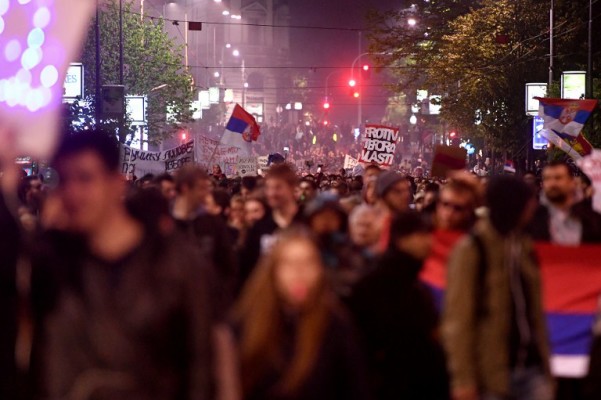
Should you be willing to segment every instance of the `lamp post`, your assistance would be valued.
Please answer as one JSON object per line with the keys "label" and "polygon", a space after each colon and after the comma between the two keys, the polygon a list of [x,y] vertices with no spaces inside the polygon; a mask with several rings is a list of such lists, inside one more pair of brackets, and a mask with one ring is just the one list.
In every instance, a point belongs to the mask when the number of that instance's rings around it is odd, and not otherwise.
{"label": "lamp post", "polygon": [[550,23],[549,27],[550,35],[550,49],[549,70],[548,85],[548,89],[547,93],[549,93],[553,82],[554,57],[554,0],[551,0],[550,15]]}
{"label": "lamp post", "polygon": [[593,84],[592,63],[593,65],[592,56],[592,44],[593,46],[592,38],[593,16],[593,12],[592,7],[593,1],[589,0],[589,10],[588,33],[588,57],[587,72],[586,93],[585,97],[590,99],[593,98]]}

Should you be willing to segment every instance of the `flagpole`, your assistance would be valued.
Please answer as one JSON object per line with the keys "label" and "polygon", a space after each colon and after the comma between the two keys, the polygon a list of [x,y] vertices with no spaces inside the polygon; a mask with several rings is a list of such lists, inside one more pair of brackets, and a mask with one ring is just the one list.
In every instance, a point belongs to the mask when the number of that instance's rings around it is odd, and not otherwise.
{"label": "flagpole", "polygon": [[[223,131],[221,136],[212,153],[210,158],[208,162],[207,168],[210,168],[216,152],[218,148],[222,141],[223,137],[223,136],[225,133],[226,128],[224,126],[224,131]],[[230,113],[230,117],[225,120],[228,121],[231,117],[233,112],[233,108],[232,111]]]}

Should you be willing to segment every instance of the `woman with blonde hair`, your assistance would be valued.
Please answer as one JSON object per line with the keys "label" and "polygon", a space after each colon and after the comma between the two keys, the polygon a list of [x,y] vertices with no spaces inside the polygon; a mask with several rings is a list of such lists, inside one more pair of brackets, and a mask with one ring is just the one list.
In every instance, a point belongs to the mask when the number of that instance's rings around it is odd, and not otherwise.
{"label": "woman with blonde hair", "polygon": [[279,234],[271,249],[261,260],[243,291],[239,302],[234,309],[232,321],[225,333],[228,338],[220,340],[217,353],[217,362],[220,372],[220,387],[231,394],[220,398],[235,398],[271,400],[304,399],[369,399],[363,366],[363,360],[358,351],[352,326],[340,309],[327,284],[323,265],[315,241],[304,229],[292,228]]}

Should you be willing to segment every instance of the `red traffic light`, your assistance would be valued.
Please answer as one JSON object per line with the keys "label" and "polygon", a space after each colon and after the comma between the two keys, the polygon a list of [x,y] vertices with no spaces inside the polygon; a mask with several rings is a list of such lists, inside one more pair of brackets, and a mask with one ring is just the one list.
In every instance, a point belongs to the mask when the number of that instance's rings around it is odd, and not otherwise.
{"label": "red traffic light", "polygon": [[358,98],[360,97],[360,93],[358,91],[354,91],[356,92],[353,92],[353,96],[354,98]]}
{"label": "red traffic light", "polygon": [[451,133],[450,131],[449,137],[451,138],[455,138],[457,135],[458,134],[454,131],[452,131]]}
{"label": "red traffic light", "polygon": [[348,83],[350,87],[355,87],[357,83],[355,79],[350,79]]}
{"label": "red traffic light", "polygon": [[330,103],[326,101],[325,103],[324,101],[323,108],[327,110],[328,109],[330,108]]}
{"label": "red traffic light", "polygon": [[182,131],[181,135],[181,139],[184,140],[186,140],[187,136],[187,135],[186,131]]}
{"label": "red traffic light", "polygon": [[365,65],[364,64],[362,68],[363,70],[364,71],[368,71],[370,68],[370,66],[366,64]]}

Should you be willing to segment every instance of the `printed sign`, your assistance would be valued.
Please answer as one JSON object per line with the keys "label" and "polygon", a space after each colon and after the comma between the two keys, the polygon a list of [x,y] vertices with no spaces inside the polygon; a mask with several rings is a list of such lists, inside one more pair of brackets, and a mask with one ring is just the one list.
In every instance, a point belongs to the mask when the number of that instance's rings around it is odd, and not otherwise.
{"label": "printed sign", "polygon": [[83,97],[84,87],[84,69],[83,64],[79,63],[71,63],[67,71],[63,87],[63,97],[68,98]]}
{"label": "printed sign", "polygon": [[153,174],[170,173],[176,171],[184,165],[194,161],[194,139],[175,148],[157,152],[144,151],[121,145],[121,164],[122,162],[121,173],[128,175],[134,175],[140,177],[146,174]]}
{"label": "printed sign", "polygon": [[261,156],[257,158],[257,160],[259,169],[263,170],[267,170],[268,168],[268,156]]}
{"label": "printed sign", "polygon": [[393,163],[396,145],[399,140],[399,130],[395,128],[377,125],[366,125],[365,129],[365,133],[363,141],[363,149],[359,159],[359,162],[367,164],[375,163],[383,167],[390,167]]}
{"label": "printed sign", "polygon": [[257,161],[257,157],[251,156],[238,157],[237,170],[238,174],[243,177],[246,176],[256,176],[258,168]]}
{"label": "printed sign", "polygon": [[601,150],[595,148],[590,155],[585,157],[576,163],[590,179],[594,188],[593,203],[593,207],[597,212],[601,212]]}

